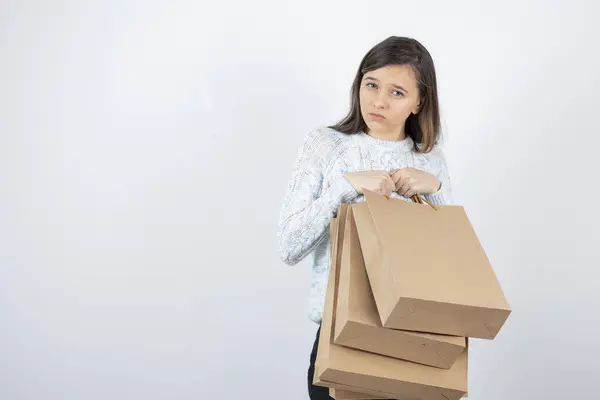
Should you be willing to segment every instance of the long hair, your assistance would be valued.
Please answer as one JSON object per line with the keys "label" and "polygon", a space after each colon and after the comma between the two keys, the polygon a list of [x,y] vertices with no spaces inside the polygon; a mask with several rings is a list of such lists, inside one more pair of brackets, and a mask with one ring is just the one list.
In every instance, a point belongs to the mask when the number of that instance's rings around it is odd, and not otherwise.
{"label": "long hair", "polygon": [[407,118],[405,128],[406,135],[413,139],[415,151],[425,153],[431,151],[439,139],[440,131],[440,121],[436,74],[433,60],[430,54],[422,44],[413,38],[391,36],[376,45],[366,53],[359,66],[351,90],[351,101],[349,113],[338,123],[329,127],[346,134],[354,134],[367,131],[367,126],[361,114],[360,107],[359,92],[362,80],[365,73],[390,65],[406,65],[412,68],[415,73],[418,84],[420,99],[420,106],[417,114],[412,114]]}

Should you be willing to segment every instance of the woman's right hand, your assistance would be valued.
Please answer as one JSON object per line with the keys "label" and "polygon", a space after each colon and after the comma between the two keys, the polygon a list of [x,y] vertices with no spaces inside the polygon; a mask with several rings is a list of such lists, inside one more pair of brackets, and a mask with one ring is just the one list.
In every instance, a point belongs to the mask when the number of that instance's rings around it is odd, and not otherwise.
{"label": "woman's right hand", "polygon": [[354,172],[346,174],[345,177],[359,194],[363,194],[363,189],[364,189],[387,196],[390,196],[395,190],[395,183],[391,177],[390,173],[386,171],[362,171],[360,172]]}

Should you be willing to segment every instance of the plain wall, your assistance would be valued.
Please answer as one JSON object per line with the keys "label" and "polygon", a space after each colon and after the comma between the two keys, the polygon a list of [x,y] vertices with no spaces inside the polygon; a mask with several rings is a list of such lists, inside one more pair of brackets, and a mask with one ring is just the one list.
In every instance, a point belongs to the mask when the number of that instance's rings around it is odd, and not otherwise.
{"label": "plain wall", "polygon": [[600,100],[597,1],[422,2],[276,1],[4,1],[0,5],[0,400],[191,399],[306,399],[306,370],[316,326],[307,317],[311,257],[291,268],[279,260],[276,237],[277,219],[297,149],[309,129],[337,121],[347,111],[350,85],[361,58],[370,47],[390,35],[414,36],[432,52],[438,74],[446,152],[456,198],[466,207],[514,311],[495,341],[472,340],[469,367],[469,400],[595,398],[600,367],[600,301],[598,119]]}

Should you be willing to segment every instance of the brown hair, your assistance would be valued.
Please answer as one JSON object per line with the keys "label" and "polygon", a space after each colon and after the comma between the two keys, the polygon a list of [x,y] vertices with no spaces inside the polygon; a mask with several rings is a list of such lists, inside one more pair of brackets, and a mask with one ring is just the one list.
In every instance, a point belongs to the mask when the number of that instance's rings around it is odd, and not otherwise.
{"label": "brown hair", "polygon": [[413,138],[415,151],[426,153],[432,150],[439,138],[440,126],[440,121],[436,74],[432,57],[425,47],[414,38],[391,36],[374,46],[363,58],[360,64],[351,89],[351,103],[350,110],[347,116],[331,128],[346,134],[354,134],[362,132],[366,132],[367,126],[361,114],[359,99],[359,91],[362,80],[365,73],[390,65],[406,65],[412,68],[417,78],[420,98],[420,106],[417,114],[412,114],[407,118],[405,127],[406,135]]}

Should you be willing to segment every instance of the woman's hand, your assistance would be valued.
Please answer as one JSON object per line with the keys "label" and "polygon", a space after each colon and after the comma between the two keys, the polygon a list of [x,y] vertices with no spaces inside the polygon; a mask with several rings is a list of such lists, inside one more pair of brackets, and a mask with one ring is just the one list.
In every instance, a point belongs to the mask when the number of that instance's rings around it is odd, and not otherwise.
{"label": "woman's hand", "polygon": [[395,191],[399,194],[407,198],[411,198],[414,194],[431,194],[437,192],[441,186],[441,182],[433,175],[425,171],[412,168],[404,168],[393,171],[391,174],[392,179],[395,184]]}
{"label": "woman's hand", "polygon": [[396,189],[395,184],[389,172],[385,171],[363,171],[361,172],[355,172],[346,174],[345,177],[359,194],[363,194],[363,189],[378,193],[389,197]]}

